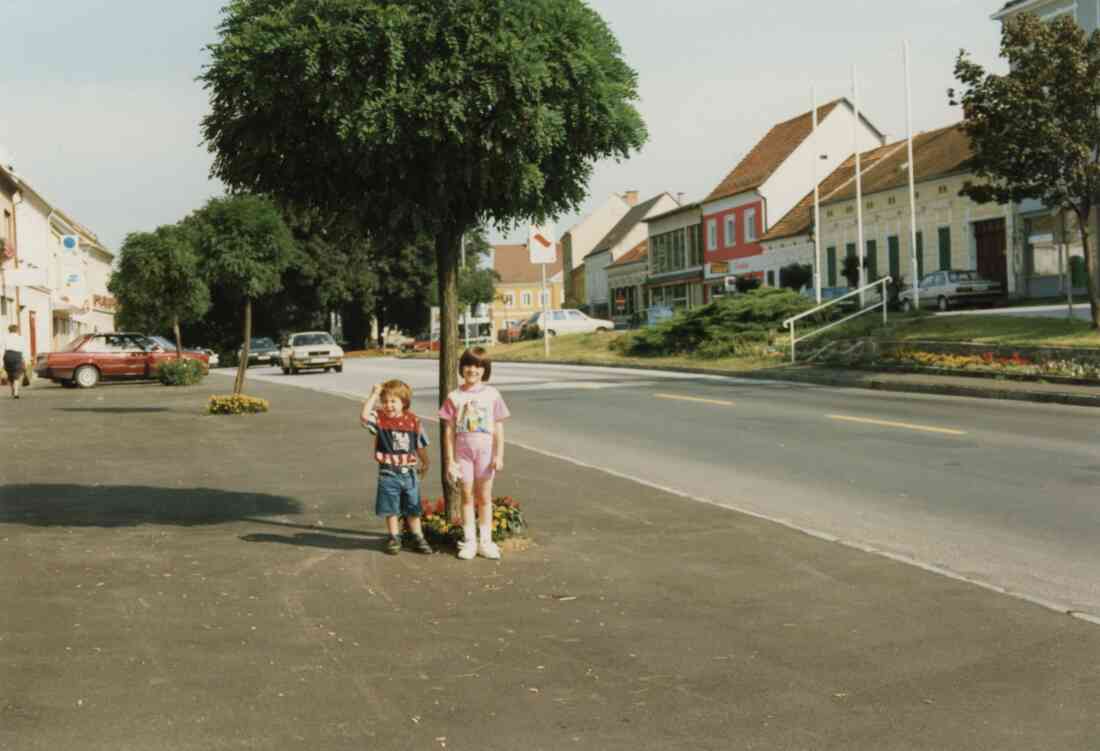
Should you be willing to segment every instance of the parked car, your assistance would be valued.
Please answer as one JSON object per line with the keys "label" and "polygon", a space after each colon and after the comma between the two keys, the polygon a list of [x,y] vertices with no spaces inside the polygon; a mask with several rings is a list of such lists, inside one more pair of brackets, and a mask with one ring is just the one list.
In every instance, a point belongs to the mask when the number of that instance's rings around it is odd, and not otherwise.
{"label": "parked car", "polygon": [[[176,358],[175,345],[170,352],[150,337],[138,333],[116,332],[108,333],[85,334],[73,340],[60,351],[38,354],[34,364],[37,376],[71,387],[91,388],[104,379],[155,379],[160,364]],[[205,354],[184,350],[182,358],[198,360],[208,369],[209,361]]]}
{"label": "parked car", "polygon": [[[182,352],[188,352],[204,354],[208,357],[208,367],[216,367],[219,363],[219,356],[212,350],[199,347],[184,347]],[[176,343],[169,338],[157,335],[150,335],[148,338],[154,341],[166,351],[172,353],[176,352]]]}
{"label": "parked car", "polygon": [[522,320],[505,321],[503,327],[497,331],[497,335],[498,341],[502,343],[512,343],[520,340],[522,335],[522,328],[525,322]]}
{"label": "parked car", "polygon": [[535,313],[524,322],[522,330],[522,338],[529,338],[533,336],[541,336],[541,332],[545,331],[551,336],[566,334],[588,333],[614,330],[615,324],[611,320],[591,318],[579,310],[571,309],[558,309],[545,312]]}
{"label": "parked car", "polygon": [[403,343],[400,348],[402,352],[426,352],[439,351],[440,347],[440,340],[437,331],[435,337],[429,332],[423,332],[414,338]]}
{"label": "parked car", "polygon": [[[944,312],[952,307],[969,304],[993,304],[1003,297],[1004,291],[1000,282],[983,278],[975,270],[942,270],[927,274],[918,282],[921,308],[934,306]],[[903,310],[908,311],[914,308],[914,293],[911,285],[899,294],[898,300]]]}
{"label": "parked car", "polygon": [[295,374],[306,369],[321,369],[327,372],[331,369],[341,373],[343,369],[344,351],[327,331],[293,333],[287,336],[279,350],[279,362],[285,374]]}
{"label": "parked car", "polygon": [[[249,342],[248,366],[255,364],[263,364],[280,365],[280,349],[273,339],[266,337],[252,337]],[[239,360],[243,348],[239,348],[237,354]]]}

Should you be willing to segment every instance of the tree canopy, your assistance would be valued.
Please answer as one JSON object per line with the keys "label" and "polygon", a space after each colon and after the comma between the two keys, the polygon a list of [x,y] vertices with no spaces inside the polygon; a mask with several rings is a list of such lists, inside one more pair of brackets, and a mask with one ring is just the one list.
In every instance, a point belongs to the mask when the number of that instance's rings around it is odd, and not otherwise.
{"label": "tree canopy", "polygon": [[966,184],[961,192],[976,201],[1004,203],[1035,199],[1054,209],[1076,213],[1085,255],[1093,328],[1100,327],[1100,272],[1095,237],[1090,247],[1088,226],[1091,213],[1100,197],[1100,31],[1087,35],[1070,15],[1045,22],[1029,12],[1004,22],[1000,52],[1011,68],[1005,75],[991,74],[962,51],[958,56],[954,72],[963,88],[949,91],[951,102],[963,106],[965,128],[973,147],[972,169],[982,182]]}

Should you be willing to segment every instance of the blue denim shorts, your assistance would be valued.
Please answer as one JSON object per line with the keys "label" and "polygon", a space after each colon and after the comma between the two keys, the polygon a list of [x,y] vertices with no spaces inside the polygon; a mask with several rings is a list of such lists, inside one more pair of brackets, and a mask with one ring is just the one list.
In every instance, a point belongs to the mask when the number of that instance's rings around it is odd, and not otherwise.
{"label": "blue denim shorts", "polygon": [[417,516],[421,515],[420,482],[416,467],[397,469],[380,467],[378,477],[375,513],[380,517],[395,516]]}

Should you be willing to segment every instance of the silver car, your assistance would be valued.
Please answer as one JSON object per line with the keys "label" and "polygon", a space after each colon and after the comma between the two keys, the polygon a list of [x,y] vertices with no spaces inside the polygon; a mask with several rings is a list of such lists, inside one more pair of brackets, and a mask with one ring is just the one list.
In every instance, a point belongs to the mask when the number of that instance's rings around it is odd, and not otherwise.
{"label": "silver car", "polygon": [[[939,270],[925,275],[919,282],[920,304],[922,308],[934,307],[941,311],[946,311],[952,307],[969,304],[993,304],[1003,297],[1004,291],[1000,282],[983,278],[975,270]],[[899,294],[898,301],[904,311],[909,311],[915,308],[913,287],[908,287]]]}

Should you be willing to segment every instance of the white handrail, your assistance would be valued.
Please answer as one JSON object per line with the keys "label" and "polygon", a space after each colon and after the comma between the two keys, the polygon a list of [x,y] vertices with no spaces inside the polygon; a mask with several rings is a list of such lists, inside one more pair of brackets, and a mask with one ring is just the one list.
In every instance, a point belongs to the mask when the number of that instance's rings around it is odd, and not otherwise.
{"label": "white handrail", "polygon": [[[885,285],[893,281],[889,275],[873,282],[797,315],[784,320],[782,325],[790,330],[791,348],[791,363],[795,362],[795,350],[797,342],[805,340],[881,306],[883,317],[883,323],[887,324],[887,311],[888,297]],[[823,310],[846,299],[857,295],[862,296],[865,291],[878,285],[882,286],[881,294],[882,302],[859,310],[854,313],[843,318],[813,330],[801,337],[796,337],[796,330],[795,323],[799,320]]]}

